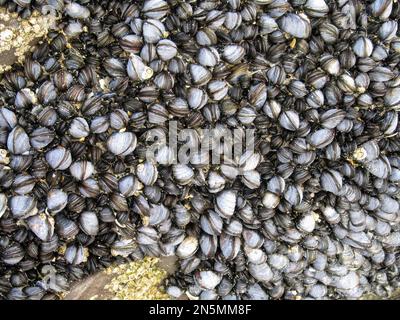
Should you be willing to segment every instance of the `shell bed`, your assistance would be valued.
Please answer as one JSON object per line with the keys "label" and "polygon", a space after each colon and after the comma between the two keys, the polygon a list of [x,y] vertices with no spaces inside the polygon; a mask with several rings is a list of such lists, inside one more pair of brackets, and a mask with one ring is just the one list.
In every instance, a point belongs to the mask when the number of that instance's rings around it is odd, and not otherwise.
{"label": "shell bed", "polygon": [[[153,288],[155,298],[224,299],[357,299],[370,295],[388,299],[400,286],[400,147],[398,114],[400,105],[400,32],[400,2],[391,0],[165,0],[124,1],[0,0],[0,41],[12,49],[12,43],[24,43],[5,20],[8,14],[47,34],[32,46],[12,67],[1,68],[0,91],[0,299],[59,299],[75,283],[103,269],[115,268],[129,272],[119,280],[133,289],[139,260],[154,266],[150,257],[177,256],[176,271],[162,282],[166,294]],[[186,139],[177,140],[177,146],[191,151],[207,138],[207,128],[225,135],[224,146],[189,153],[188,162],[176,162],[171,141],[159,148],[154,158],[148,159],[148,152],[155,145],[152,136],[170,133],[173,122]],[[253,149],[215,163],[211,158],[222,153],[251,129]],[[138,295],[120,292],[121,283],[114,283],[116,296],[135,299]],[[46,25],[41,29],[34,24],[40,20]],[[157,280],[166,275],[157,269]]]}

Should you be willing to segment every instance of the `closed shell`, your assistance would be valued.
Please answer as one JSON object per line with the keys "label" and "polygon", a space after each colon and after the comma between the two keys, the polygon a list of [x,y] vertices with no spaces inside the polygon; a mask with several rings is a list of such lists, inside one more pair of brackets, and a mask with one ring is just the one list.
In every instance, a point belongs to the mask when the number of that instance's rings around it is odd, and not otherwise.
{"label": "closed shell", "polygon": [[13,129],[17,124],[17,118],[14,112],[4,107],[1,107],[0,110],[0,127],[2,128]]}
{"label": "closed shell", "polygon": [[21,195],[16,195],[18,196],[13,196],[9,201],[9,207],[12,213],[15,218],[24,218],[35,215],[38,211],[37,206],[37,202],[33,197],[29,196]]}
{"label": "closed shell", "polygon": [[158,41],[156,49],[157,53],[161,60],[166,61],[170,60],[175,57],[177,53],[177,49],[176,45],[172,41],[165,39]]}
{"label": "closed shell", "polygon": [[245,54],[245,52],[244,48],[238,45],[229,45],[225,47],[222,55],[224,59],[225,60],[230,63],[232,64],[236,64],[240,62],[243,58]]}
{"label": "closed shell", "polygon": [[204,271],[200,271],[195,274],[195,279],[199,286],[204,289],[211,290],[213,289],[221,282],[222,278],[220,275],[212,271],[208,270]]}
{"label": "closed shell", "polygon": [[53,140],[55,136],[54,132],[50,129],[44,127],[40,127],[36,129],[30,134],[30,143],[31,145],[34,149],[39,150],[44,148],[50,144]]}
{"label": "closed shell", "polygon": [[153,71],[150,67],[146,66],[140,57],[136,55],[132,54],[128,62],[127,67],[127,73],[130,78],[135,81],[144,81],[150,79],[153,75]]}
{"label": "closed shell", "polygon": [[3,216],[7,209],[7,198],[5,194],[4,193],[0,193],[0,219]]}
{"label": "closed shell", "polygon": [[207,103],[208,97],[207,93],[201,89],[197,88],[190,88],[188,94],[188,102],[189,106],[193,109],[201,109]]}
{"label": "closed shell", "polygon": [[271,269],[267,263],[257,264],[250,263],[249,266],[249,271],[252,276],[258,281],[262,282],[267,283],[272,280],[273,276],[273,273]]}
{"label": "closed shell", "polygon": [[360,37],[354,42],[353,46],[353,50],[355,54],[359,57],[363,58],[368,57],[372,54],[373,48],[373,44],[371,40],[369,38],[365,37]]}
{"label": "closed shell", "polygon": [[69,132],[71,135],[73,137],[78,139],[86,137],[89,135],[89,126],[87,122],[84,118],[78,117],[73,120],[70,125]]}
{"label": "closed shell", "polygon": [[218,64],[220,60],[220,56],[216,48],[212,47],[202,47],[198,52],[197,58],[199,63],[204,66],[207,67],[212,67]]}
{"label": "closed shell", "polygon": [[190,73],[192,78],[193,84],[200,86],[202,86],[206,84],[211,80],[212,76],[211,72],[206,68],[200,65],[195,64],[191,64],[189,67]]}
{"label": "closed shell", "polygon": [[266,192],[263,197],[262,202],[265,208],[272,209],[276,208],[279,204],[280,200],[279,196],[274,193],[270,192]]}
{"label": "closed shell", "polygon": [[232,216],[235,210],[236,204],[236,194],[232,191],[227,191],[229,190],[225,191],[224,191],[217,195],[216,200],[216,210],[224,217],[228,218]]}
{"label": "closed shell", "polygon": [[55,170],[65,170],[71,165],[72,161],[72,159],[70,151],[69,151],[63,147],[59,146],[47,152],[45,156],[47,163]]}
{"label": "closed shell", "polygon": [[309,21],[307,17],[303,14],[299,15],[290,13],[282,17],[278,22],[280,28],[292,36],[296,38],[308,38],[311,33],[311,26]]}
{"label": "closed shell", "polygon": [[291,131],[295,131],[299,128],[300,124],[300,120],[298,115],[295,111],[289,110],[287,111],[282,112],[279,118],[279,121],[282,127],[286,129]]}
{"label": "closed shell", "polygon": [[47,207],[49,211],[53,213],[57,213],[61,211],[67,206],[68,200],[68,196],[65,192],[60,189],[51,189],[47,195]]}
{"label": "closed shell", "polygon": [[84,180],[88,179],[92,175],[94,171],[94,167],[92,163],[88,161],[80,161],[78,162],[74,162],[69,168],[71,174],[75,179],[80,180]]}
{"label": "closed shell", "polygon": [[311,134],[310,138],[309,139],[309,143],[314,147],[318,149],[324,148],[332,142],[335,136],[335,132],[331,129],[320,129]]}
{"label": "closed shell", "polygon": [[173,174],[177,182],[182,185],[185,185],[191,182],[191,181],[194,176],[194,172],[192,168],[191,169],[188,165],[178,164],[173,166]]}
{"label": "closed shell", "polygon": [[339,195],[342,189],[343,183],[341,174],[338,171],[334,170],[328,170],[324,172],[323,172],[320,179],[322,189],[326,191],[330,192],[336,195]]}
{"label": "closed shell", "polygon": [[81,19],[85,19],[89,17],[90,15],[90,11],[85,7],[75,2],[70,2],[65,8],[66,13],[72,18]]}
{"label": "closed shell", "polygon": [[48,241],[52,238],[54,231],[54,219],[51,217],[47,216],[44,214],[40,214],[28,218],[27,221],[29,228],[37,237],[43,241]]}
{"label": "closed shell", "polygon": [[136,168],[136,174],[139,180],[145,185],[153,185],[157,179],[158,177],[158,172],[157,168],[154,163],[147,161],[146,162],[139,164]]}

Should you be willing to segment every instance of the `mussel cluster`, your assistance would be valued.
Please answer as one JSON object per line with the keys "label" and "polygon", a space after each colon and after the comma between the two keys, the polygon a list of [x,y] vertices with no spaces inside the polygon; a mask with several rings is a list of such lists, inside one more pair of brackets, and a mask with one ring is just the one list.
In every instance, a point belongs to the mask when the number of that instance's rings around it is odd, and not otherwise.
{"label": "mussel cluster", "polygon": [[[110,265],[149,256],[178,256],[178,269],[166,283],[168,293],[175,298],[184,293],[191,299],[356,299],[370,292],[385,298],[400,286],[400,147],[398,113],[400,105],[400,34],[398,30],[400,3],[392,0],[159,0],[125,1],[87,0],[76,1],[0,0],[7,9],[28,17],[35,9],[58,15],[57,28],[33,48],[24,64],[3,75],[0,90],[0,299],[52,299],[68,289],[71,283]],[[188,128],[194,129],[191,141],[202,140],[202,130],[223,125],[236,130],[254,129],[254,150],[232,160],[214,164],[209,161],[210,153],[194,154],[189,164],[171,163],[168,146],[152,162],[146,157],[151,131],[167,132],[170,121],[178,122],[178,132]]]}

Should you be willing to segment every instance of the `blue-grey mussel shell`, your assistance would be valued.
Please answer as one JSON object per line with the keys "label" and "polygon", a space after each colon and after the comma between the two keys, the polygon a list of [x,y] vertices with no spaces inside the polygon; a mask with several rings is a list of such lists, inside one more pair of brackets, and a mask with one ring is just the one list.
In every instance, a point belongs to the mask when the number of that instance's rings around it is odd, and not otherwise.
{"label": "blue-grey mussel shell", "polygon": [[177,52],[177,47],[175,43],[169,40],[165,39],[158,41],[156,48],[157,54],[160,58],[161,60],[166,61],[170,60],[176,56]]}
{"label": "blue-grey mussel shell", "polygon": [[8,208],[7,203],[7,198],[5,194],[4,193],[0,193],[0,219],[3,216],[7,209]]}
{"label": "blue-grey mussel shell", "polygon": [[222,56],[224,60],[231,64],[237,64],[241,62],[245,55],[245,49],[241,46],[232,44],[225,47],[223,51]]}
{"label": "blue-grey mussel shell", "polygon": [[22,173],[15,176],[13,183],[14,192],[18,194],[22,195],[30,193],[35,186],[36,181],[34,177],[30,175],[25,173]]}
{"label": "blue-grey mussel shell", "polygon": [[55,213],[57,213],[61,211],[67,206],[68,200],[68,195],[63,190],[59,189],[53,189],[48,192],[47,197],[47,208],[50,212]]}
{"label": "blue-grey mussel shell", "polygon": [[204,271],[200,271],[196,272],[194,278],[196,282],[201,288],[211,290],[215,288],[221,281],[222,279],[221,275],[218,274],[210,270],[206,270]]}
{"label": "blue-grey mussel shell", "polygon": [[198,86],[202,86],[206,84],[211,80],[212,76],[211,72],[206,68],[200,65],[196,64],[190,64],[189,69],[193,84]]}
{"label": "blue-grey mussel shell", "polygon": [[231,217],[233,214],[235,210],[237,197],[235,192],[230,190],[225,190],[227,191],[223,191],[217,195],[216,200],[215,208],[217,213],[219,213],[222,217],[227,218]]}
{"label": "blue-grey mussel shell", "polygon": [[90,131],[89,126],[87,122],[84,118],[80,117],[76,117],[78,118],[74,118],[70,124],[69,133],[71,136],[78,139],[87,137],[88,136]]}
{"label": "blue-grey mussel shell", "polygon": [[194,172],[192,168],[190,166],[182,164],[176,164],[178,165],[174,165],[172,169],[174,178],[180,185],[184,185],[189,184],[192,180],[194,176]]}
{"label": "blue-grey mussel shell", "polygon": [[397,105],[400,104],[400,87],[395,87],[397,88],[390,88],[387,92],[384,99],[385,105],[392,107]]}
{"label": "blue-grey mussel shell", "polygon": [[329,145],[333,140],[335,136],[335,134],[334,130],[328,129],[321,129],[316,131],[309,136],[309,141],[310,145],[318,149],[321,149]]}
{"label": "blue-grey mussel shell", "polygon": [[76,2],[72,2],[67,5],[66,4],[65,10],[66,14],[70,16],[71,18],[80,19],[85,19],[89,17],[90,15],[90,10]]}
{"label": "blue-grey mussel shell", "polygon": [[137,178],[133,175],[128,175],[126,176],[121,178],[118,183],[118,187],[120,192],[123,196],[128,197],[132,196],[138,192],[140,188],[141,188],[140,183]]}
{"label": "blue-grey mussel shell", "polygon": [[93,118],[90,124],[90,131],[93,133],[97,134],[106,132],[109,128],[110,126],[110,122],[107,116],[98,116],[94,118]]}
{"label": "blue-grey mussel shell", "polygon": [[11,197],[9,201],[9,207],[11,211],[11,212],[15,218],[24,218],[35,215],[38,211],[37,206],[37,202],[33,197],[24,195],[18,195]]}
{"label": "blue-grey mussel shell", "polygon": [[23,154],[28,153],[31,147],[29,140],[29,138],[27,134],[23,128],[19,126],[16,126],[9,134],[7,140],[7,148],[11,153],[16,154]]}
{"label": "blue-grey mussel shell", "polygon": [[94,236],[99,232],[99,223],[98,218],[96,213],[92,211],[85,211],[80,214],[79,223],[80,227],[87,235]]}
{"label": "blue-grey mussel shell", "polygon": [[55,218],[55,227],[57,231],[57,233],[60,237],[62,239],[72,239],[80,232],[78,224],[73,220],[69,219],[62,214],[57,214]]}
{"label": "blue-grey mussel shell", "polygon": [[342,177],[340,173],[341,172],[339,172],[335,170],[327,170],[322,173],[320,179],[322,189],[328,192],[330,192],[336,195],[339,195],[342,189],[343,183]]}
{"label": "blue-grey mussel shell", "polygon": [[70,151],[66,149],[63,147],[59,146],[51,150],[46,153],[45,158],[48,164],[55,170],[65,170],[71,165],[72,161],[72,157]]}
{"label": "blue-grey mussel shell", "polygon": [[0,127],[2,128],[6,128],[10,130],[14,128],[17,124],[17,118],[14,112],[4,107],[3,107],[1,108],[0,109]]}
{"label": "blue-grey mussel shell", "polygon": [[113,133],[109,138],[107,141],[107,146],[109,151],[116,155],[123,156],[129,155],[130,154],[135,150],[137,142],[137,139],[134,133],[128,132],[119,132],[117,133]]}
{"label": "blue-grey mussel shell", "polygon": [[69,170],[71,174],[75,179],[80,180],[85,180],[92,176],[94,172],[94,167],[92,163],[88,161],[77,161],[79,162],[74,162],[69,168]]}
{"label": "blue-grey mussel shell", "polygon": [[43,241],[49,241],[52,237],[54,233],[54,219],[50,216],[47,215],[43,213],[41,213],[30,217],[26,219],[28,227],[37,237]]}
{"label": "blue-grey mussel shell", "polygon": [[216,65],[220,62],[220,57],[219,53],[217,49],[213,47],[202,47],[198,52],[197,59],[199,63],[203,66],[208,67],[212,67]]}
{"label": "blue-grey mussel shell", "polygon": [[194,255],[198,249],[199,247],[199,241],[195,237],[189,236],[188,236],[180,243],[176,250],[176,255],[182,259],[185,259],[190,257]]}
{"label": "blue-grey mussel shell", "polygon": [[311,26],[309,21],[307,17],[303,14],[298,15],[292,13],[288,13],[278,20],[279,27],[284,31],[296,38],[308,38],[311,34]]}
{"label": "blue-grey mussel shell", "polygon": [[146,162],[137,165],[136,170],[136,175],[141,182],[145,185],[153,185],[157,179],[158,177],[158,170],[156,166],[153,162],[146,161]]}
{"label": "blue-grey mussel shell", "polygon": [[383,156],[371,161],[364,164],[364,166],[370,173],[379,178],[386,179],[391,173],[391,168],[390,164],[385,156]]}
{"label": "blue-grey mussel shell", "polygon": [[163,18],[169,13],[169,6],[167,2],[163,0],[145,0],[142,9],[143,14],[147,17],[149,18],[161,20]]}
{"label": "blue-grey mussel shell", "polygon": [[55,136],[55,134],[51,129],[43,127],[39,127],[33,131],[30,135],[30,143],[33,148],[37,150],[43,149],[44,148],[50,144],[53,140]]}
{"label": "blue-grey mussel shell", "polygon": [[143,61],[139,56],[132,54],[128,62],[127,69],[127,73],[130,78],[135,81],[144,81],[150,79],[153,75],[153,70],[149,67],[145,65]]}
{"label": "blue-grey mussel shell", "polygon": [[201,109],[207,103],[208,97],[207,93],[201,89],[197,88],[190,88],[188,94],[188,102],[189,106],[193,109]]}
{"label": "blue-grey mussel shell", "polygon": [[81,245],[77,245],[73,244],[69,246],[68,246],[64,254],[66,262],[72,265],[78,265],[82,263],[87,261],[87,254],[88,256],[87,248],[85,248]]}
{"label": "blue-grey mussel shell", "polygon": [[25,252],[21,245],[17,243],[12,243],[4,249],[0,255],[1,259],[2,262],[8,265],[15,265],[19,263],[24,257],[25,256]]}

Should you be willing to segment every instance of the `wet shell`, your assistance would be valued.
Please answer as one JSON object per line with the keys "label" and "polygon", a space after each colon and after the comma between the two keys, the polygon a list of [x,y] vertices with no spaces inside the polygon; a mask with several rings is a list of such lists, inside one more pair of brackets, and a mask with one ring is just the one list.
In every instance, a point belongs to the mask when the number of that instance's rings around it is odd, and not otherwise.
{"label": "wet shell", "polygon": [[333,140],[335,136],[335,132],[333,130],[329,129],[321,129],[310,135],[309,142],[313,147],[319,149],[323,148],[329,145]]}
{"label": "wet shell", "polygon": [[235,192],[231,191],[223,191],[216,196],[216,211],[223,217],[227,218],[231,217],[234,213],[236,205],[236,196]]}
{"label": "wet shell", "polygon": [[107,141],[107,147],[109,151],[116,155],[121,156],[126,156],[130,154],[134,151],[136,147],[137,141],[136,135],[130,132],[119,132],[117,133],[113,133],[109,138]]}
{"label": "wet shell", "polygon": [[87,211],[81,213],[79,219],[79,223],[81,228],[87,235],[94,236],[99,232],[99,222],[97,216],[95,212]]}
{"label": "wet shell", "polygon": [[89,131],[89,126],[87,122],[84,118],[78,117],[73,120],[70,125],[69,132],[71,136],[78,139],[87,137],[89,135],[90,129]]}
{"label": "wet shell", "polygon": [[280,28],[285,32],[296,38],[308,38],[311,33],[311,26],[309,21],[307,17],[303,14],[298,15],[290,13],[282,17],[278,22]]}
{"label": "wet shell", "polygon": [[13,129],[17,124],[17,118],[14,112],[4,107],[3,107],[1,108],[0,109],[0,127],[2,128]]}
{"label": "wet shell", "polygon": [[54,219],[43,214],[39,214],[28,218],[26,221],[29,228],[37,237],[43,241],[50,241],[54,233]]}
{"label": "wet shell", "polygon": [[69,151],[63,147],[59,146],[46,153],[45,157],[48,164],[55,170],[66,170],[71,164],[72,163],[72,159],[70,151]]}
{"label": "wet shell", "polygon": [[68,196],[65,192],[60,189],[51,189],[47,195],[47,207],[49,211],[53,213],[57,213],[61,211],[67,206],[68,200]]}
{"label": "wet shell", "polygon": [[141,182],[145,185],[153,185],[157,179],[158,177],[158,172],[157,168],[154,163],[147,161],[144,163],[139,164],[136,168],[136,175]]}
{"label": "wet shell", "polygon": [[203,47],[198,51],[198,55],[197,58],[199,63],[203,66],[208,67],[212,67],[218,64],[220,60],[220,56],[219,53],[216,48],[212,47]]}
{"label": "wet shell", "polygon": [[85,7],[75,2],[71,2],[73,3],[69,3],[65,8],[66,13],[72,18],[81,19],[85,19],[89,17],[90,15],[90,11]]}
{"label": "wet shell", "polygon": [[273,276],[273,273],[271,269],[267,263],[255,264],[251,263],[250,265],[249,263],[249,271],[252,276],[258,281],[265,283],[267,283],[272,280]]}
{"label": "wet shell", "polygon": [[213,289],[221,282],[222,278],[220,275],[212,271],[200,271],[195,274],[195,279],[201,288],[208,290],[212,290]]}
{"label": "wet shell", "polygon": [[[237,300],[359,299],[370,293],[386,300],[400,287],[398,261],[400,242],[399,220],[400,144],[399,140],[400,72],[399,3],[392,0],[349,1],[305,0],[212,0],[198,1],[156,0],[130,1],[2,1],[6,11],[17,19],[43,21],[36,11],[59,17],[47,21],[40,32],[47,33],[46,41],[35,42],[22,63],[2,71],[0,93],[0,298],[15,300],[59,299],[74,283],[115,264],[135,268],[143,262],[152,269],[157,257],[176,257],[175,270],[164,279],[166,292],[174,298]],[[4,42],[11,37],[10,30],[3,28],[0,37]],[[140,292],[136,289],[123,291],[124,298]],[[162,293],[147,289],[145,297]]]}
{"label": "wet shell", "polygon": [[31,147],[28,136],[22,127],[18,126],[16,126],[9,134],[7,140],[7,147],[10,152],[14,154],[26,154],[24,153],[30,152],[29,151]]}
{"label": "wet shell", "polygon": [[179,245],[176,250],[176,255],[182,259],[186,259],[194,255],[198,249],[199,245],[199,244],[198,240],[194,237],[186,237]]}
{"label": "wet shell", "polygon": [[30,143],[33,148],[37,150],[43,149],[44,148],[50,144],[54,139],[55,135],[53,131],[47,128],[41,127],[40,127],[36,129],[30,134]]}
{"label": "wet shell", "polygon": [[0,219],[3,216],[7,209],[7,198],[5,194],[1,193],[0,194]]}
{"label": "wet shell", "polygon": [[132,54],[130,58],[129,59],[127,66],[127,73],[130,78],[135,81],[145,81],[149,79],[153,76],[153,71],[150,67],[146,66],[140,57],[136,55]]}
{"label": "wet shell", "polygon": [[177,52],[177,48],[175,43],[169,40],[165,39],[158,41],[156,48],[157,53],[161,60],[166,61],[170,60],[176,56]]}
{"label": "wet shell", "polygon": [[22,195],[16,195],[18,196],[13,196],[9,201],[9,207],[11,211],[11,212],[15,218],[24,218],[35,215],[38,211],[37,206],[37,202],[33,197]]}
{"label": "wet shell", "polygon": [[322,189],[328,192],[330,192],[336,195],[339,195],[342,189],[343,183],[341,174],[337,171],[333,170],[328,170],[324,172],[323,172],[320,178],[321,185]]}
{"label": "wet shell", "polygon": [[173,166],[173,173],[174,177],[179,184],[181,185],[185,185],[191,182],[192,178],[194,177],[194,173],[193,169],[186,165],[180,164]]}
{"label": "wet shell", "polygon": [[77,162],[74,162],[69,168],[69,170],[71,174],[75,179],[80,180],[84,180],[88,179],[92,175],[94,171],[94,167],[92,163],[88,161],[81,161]]}

